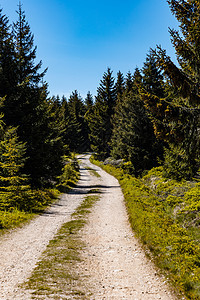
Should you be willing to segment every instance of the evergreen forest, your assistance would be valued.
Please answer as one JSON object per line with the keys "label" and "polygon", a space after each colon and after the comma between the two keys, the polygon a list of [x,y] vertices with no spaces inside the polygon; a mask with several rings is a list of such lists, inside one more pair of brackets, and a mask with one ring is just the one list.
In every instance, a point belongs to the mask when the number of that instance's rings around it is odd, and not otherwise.
{"label": "evergreen forest", "polygon": [[[199,201],[200,197],[199,183],[200,177],[200,17],[200,2],[192,0],[167,0],[168,4],[179,25],[179,30],[169,29],[169,34],[178,61],[173,62],[166,50],[159,46],[149,49],[142,67],[124,74],[120,71],[115,75],[109,66],[105,71],[94,96],[89,90],[84,100],[77,90],[73,91],[68,99],[64,96],[49,96],[48,83],[44,80],[47,70],[37,58],[37,48],[34,44],[34,37],[21,4],[18,7],[15,23],[11,24],[4,10],[0,7],[0,228],[9,228],[41,211],[62,193],[75,183],[78,177],[78,168],[75,153],[93,152],[93,159],[118,166],[134,183],[138,189],[137,200],[143,194],[138,179],[148,184],[152,179],[149,174],[162,177],[166,185],[156,184],[160,190],[153,191],[151,204],[145,202],[144,206],[147,210],[153,207],[155,211],[150,211],[151,218],[155,213],[155,218],[161,213],[167,225],[174,223],[166,215],[175,207],[181,208],[180,225],[185,229],[190,222],[197,232],[194,243],[199,243],[200,205]],[[195,251],[193,266],[199,267],[199,256]],[[180,197],[187,205],[187,209],[180,206]],[[191,193],[184,190],[186,185],[193,189]],[[145,199],[150,195],[144,187]],[[163,196],[162,200],[155,200],[156,196]],[[138,217],[133,222],[137,228]],[[195,288],[184,286],[182,290]],[[179,234],[178,230],[169,241]],[[176,182],[176,188],[169,185]],[[182,188],[178,196],[178,190],[177,186]],[[145,216],[141,214],[141,220]]]}
{"label": "evergreen forest", "polygon": [[97,88],[97,94],[94,98],[89,91],[84,100],[77,90],[73,91],[69,98],[56,96],[49,97],[48,84],[44,79],[47,69],[42,69],[42,61],[36,62],[36,48],[32,32],[21,4],[18,7],[16,23],[11,24],[1,7],[0,11],[0,103],[1,115],[0,126],[1,130],[0,147],[1,154],[0,163],[0,205],[3,210],[13,208],[25,210],[31,209],[35,192],[48,190],[58,185],[68,158],[74,153],[88,151],[93,151],[99,160],[104,160],[109,157],[123,161],[123,165],[127,172],[137,177],[154,167],[162,165],[164,177],[179,180],[190,180],[198,175],[200,149],[199,145],[200,139],[200,80],[199,33],[200,23],[199,19],[200,5],[197,1],[172,1],[167,2],[179,23],[180,31],[168,29],[177,58],[177,63],[173,62],[164,49],[159,46],[155,49],[150,48],[142,68],[135,68],[134,72],[125,74],[119,71],[115,78],[112,71],[108,66]]}

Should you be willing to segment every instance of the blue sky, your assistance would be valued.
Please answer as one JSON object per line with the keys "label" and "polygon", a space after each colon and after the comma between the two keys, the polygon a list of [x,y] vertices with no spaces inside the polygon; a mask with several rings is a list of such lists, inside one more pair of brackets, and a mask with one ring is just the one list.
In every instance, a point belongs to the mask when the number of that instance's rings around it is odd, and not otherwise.
{"label": "blue sky", "polygon": [[[174,52],[170,42],[170,37],[168,31],[168,27],[177,27],[177,23],[170,11],[166,0],[103,0],[99,1],[89,0],[21,0],[26,16],[31,28],[37,48],[37,59],[42,60],[44,68],[48,67],[48,71],[45,79],[49,84],[50,95],[64,95],[68,97],[76,88],[84,99],[89,89],[94,96],[104,72],[110,67],[113,71],[115,77],[119,70],[125,74],[129,71],[133,73],[136,66],[140,68],[142,67],[150,47],[155,48],[157,43],[167,50],[167,53],[175,59]],[[17,16],[16,11],[19,0],[1,0],[0,5],[11,22],[16,20]]]}

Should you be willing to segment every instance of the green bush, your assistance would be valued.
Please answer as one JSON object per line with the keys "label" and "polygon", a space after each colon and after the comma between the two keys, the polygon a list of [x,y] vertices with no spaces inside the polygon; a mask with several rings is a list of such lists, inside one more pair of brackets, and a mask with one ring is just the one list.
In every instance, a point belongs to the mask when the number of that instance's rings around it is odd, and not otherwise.
{"label": "green bush", "polygon": [[79,168],[77,160],[74,158],[65,158],[65,164],[62,170],[62,174],[58,177],[58,183],[56,186],[57,189],[61,192],[66,192],[68,191],[70,187],[74,186],[77,181],[79,177]]}
{"label": "green bush", "polygon": [[186,153],[185,149],[181,148],[181,146],[174,146],[170,145],[169,149],[165,149],[164,158],[164,176],[170,178],[172,178],[176,180],[180,180],[184,179],[189,180],[194,176],[198,169],[197,164],[191,153],[189,154]]}
{"label": "green bush", "polygon": [[19,226],[22,223],[28,220],[33,217],[33,214],[27,213],[20,211],[15,208],[16,209],[12,209],[9,211],[0,211],[0,229],[9,229],[13,227]]}

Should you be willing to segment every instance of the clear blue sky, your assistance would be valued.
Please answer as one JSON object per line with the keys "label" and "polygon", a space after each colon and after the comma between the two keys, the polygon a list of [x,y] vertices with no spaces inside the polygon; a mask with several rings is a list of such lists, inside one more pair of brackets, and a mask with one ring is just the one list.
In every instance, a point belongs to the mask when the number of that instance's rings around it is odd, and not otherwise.
{"label": "clear blue sky", "polygon": [[[26,16],[31,28],[37,48],[37,59],[43,61],[43,68],[49,67],[45,78],[49,85],[50,95],[64,95],[68,97],[76,88],[83,98],[86,96],[88,89],[94,95],[104,72],[109,67],[113,70],[115,78],[119,70],[125,74],[129,71],[133,73],[136,66],[140,68],[142,67],[148,51],[150,47],[155,48],[156,44],[160,44],[174,58],[174,51],[171,45],[168,31],[168,27],[177,27],[177,23],[170,11],[166,0],[103,0],[99,1],[91,0],[21,0]],[[16,11],[19,0],[0,0],[0,5],[11,22],[17,19]]]}

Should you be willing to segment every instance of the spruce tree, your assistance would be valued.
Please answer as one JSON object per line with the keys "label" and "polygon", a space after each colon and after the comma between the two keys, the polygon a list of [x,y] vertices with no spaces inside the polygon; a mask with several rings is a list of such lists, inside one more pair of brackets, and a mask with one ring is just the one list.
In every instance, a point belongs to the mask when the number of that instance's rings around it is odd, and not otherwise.
{"label": "spruce tree", "polygon": [[126,76],[125,81],[125,90],[126,94],[127,94],[132,91],[134,85],[133,81],[133,77],[130,71],[129,71]]}
{"label": "spruce tree", "polygon": [[69,143],[69,147],[71,151],[80,152],[85,151],[89,149],[89,141],[87,125],[85,118],[86,108],[81,97],[79,95],[76,89],[70,96],[68,102],[68,108],[70,119],[70,130]]}
{"label": "spruce tree", "polygon": [[[199,108],[200,100],[199,92],[200,84],[200,79],[199,36],[200,20],[199,22],[200,4],[196,1],[186,0],[188,1],[174,1],[168,1],[171,10],[179,22],[180,32],[173,29],[169,30],[171,37],[172,43],[175,49],[179,66],[176,65],[161,47],[158,47],[154,54],[158,65],[170,81],[171,87],[175,91],[163,99],[152,94],[145,94],[142,96],[150,110],[151,108],[156,133],[159,137],[170,143],[169,150],[167,149],[165,169],[167,175],[178,179],[182,178],[190,179],[195,173],[198,167],[197,161],[199,160],[199,133],[200,112]],[[180,173],[177,173],[177,168],[173,170],[176,160],[180,161],[179,167]],[[169,157],[174,157],[174,160],[168,161]]]}
{"label": "spruce tree", "polygon": [[117,74],[117,78],[115,86],[117,98],[117,101],[121,99],[125,89],[125,85],[124,78],[123,74],[119,71]]}
{"label": "spruce tree", "polygon": [[156,60],[153,54],[152,50],[150,50],[150,51],[147,55],[146,60],[142,69],[142,80],[144,89],[149,93],[151,93],[159,97],[163,98],[164,96],[164,79],[160,69],[157,67]]}
{"label": "spruce tree", "polygon": [[99,158],[104,159],[110,155],[110,142],[113,128],[112,121],[113,116],[114,112],[114,108],[116,104],[116,97],[115,80],[112,75],[112,71],[109,67],[103,75],[103,77],[97,90],[97,94],[95,103],[91,110],[87,113],[86,117],[90,131],[90,136],[91,146],[93,151],[97,152]]}
{"label": "spruce tree", "polygon": [[89,90],[85,99],[85,104],[87,112],[91,107],[92,107],[94,103],[92,94],[90,92]]}
{"label": "spruce tree", "polygon": [[[55,148],[59,139],[56,135],[57,128],[56,123],[52,124],[52,118],[48,106],[48,93],[46,83],[42,84],[42,80],[46,70],[43,72],[39,72],[42,63],[35,64],[36,54],[36,48],[34,45],[33,34],[32,34],[21,5],[19,3],[18,16],[18,21],[14,23],[12,32],[14,47],[14,64],[15,80],[14,84],[10,81],[12,88],[6,92],[6,99],[3,110],[5,123],[9,126],[13,127],[17,127],[17,131],[20,141],[26,144],[28,158],[25,162],[24,167],[24,173],[29,175],[32,186],[37,187],[48,185],[56,179],[60,172],[58,170],[61,165],[61,158],[53,155],[64,152],[59,148],[56,153]],[[9,61],[6,61],[4,69],[9,68]]]}
{"label": "spruce tree", "polygon": [[28,186],[27,185],[27,178],[22,172],[26,157],[25,156],[26,151],[25,144],[19,141],[16,128],[9,127],[4,130],[4,133],[0,140],[0,209],[4,210],[13,207],[21,208],[22,196],[23,191],[27,190]]}
{"label": "spruce tree", "polygon": [[10,28],[9,21],[6,15],[3,14],[3,11],[1,7],[0,9],[0,97],[4,97],[5,95],[8,99],[13,92],[14,91],[17,84],[17,72],[15,59],[15,55],[13,39],[12,35],[10,32]]}
{"label": "spruce tree", "polygon": [[156,139],[154,134],[152,125],[146,109],[137,91],[137,86],[133,87],[131,92],[127,93],[125,92],[122,99],[120,103],[116,108],[114,125],[112,138],[111,143],[112,149],[111,153],[113,157],[117,159],[121,158],[128,162],[131,162],[132,166],[132,171],[136,176],[141,174],[145,170],[157,165],[158,148],[156,146]]}
{"label": "spruce tree", "polygon": [[13,34],[15,42],[15,48],[16,58],[18,70],[17,74],[18,78],[18,84],[29,83],[29,85],[37,85],[44,76],[46,70],[41,73],[39,73],[42,63],[41,61],[35,65],[36,53],[37,48],[34,44],[34,37],[30,29],[30,27],[26,19],[25,13],[22,9],[21,3],[17,6],[19,7],[17,12],[18,16],[18,20],[13,24]]}

